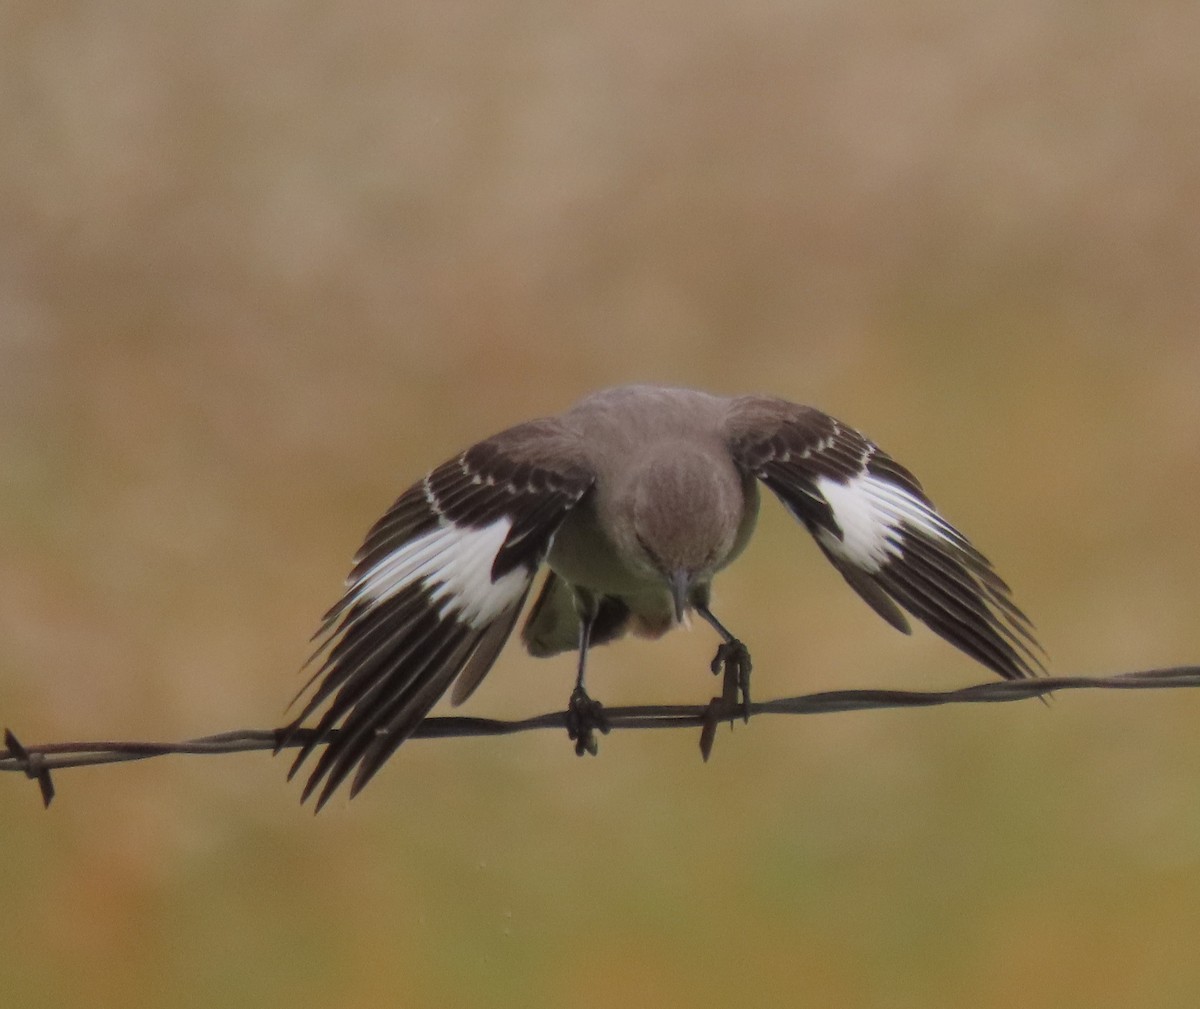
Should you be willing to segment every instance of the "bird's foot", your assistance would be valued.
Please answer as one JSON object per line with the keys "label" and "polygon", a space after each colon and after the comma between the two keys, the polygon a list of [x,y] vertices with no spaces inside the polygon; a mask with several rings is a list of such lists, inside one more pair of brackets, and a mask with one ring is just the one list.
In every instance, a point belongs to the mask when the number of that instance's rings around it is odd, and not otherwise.
{"label": "bird's foot", "polygon": [[737,639],[731,639],[719,646],[710,668],[715,676],[723,672],[724,676],[721,695],[711,699],[705,714],[700,741],[700,747],[703,759],[707,761],[714,742],[717,727],[721,721],[728,719],[732,728],[735,718],[740,714],[746,723],[750,719],[750,676],[752,664],[749,652],[744,643]]}
{"label": "bird's foot", "polygon": [[730,705],[734,710],[730,716],[731,718],[738,713],[737,706],[739,693],[741,700],[740,712],[744,721],[748,723],[750,715],[750,677],[752,666],[750,654],[745,644],[736,638],[719,645],[710,667],[714,675],[724,672],[722,696],[718,699]]}
{"label": "bird's foot", "polygon": [[566,714],[566,724],[569,737],[574,743],[577,756],[582,756],[585,752],[595,756],[598,752],[598,741],[595,734],[597,730],[606,735],[610,730],[610,725],[601,703],[591,699],[582,686],[577,686],[571,696]]}

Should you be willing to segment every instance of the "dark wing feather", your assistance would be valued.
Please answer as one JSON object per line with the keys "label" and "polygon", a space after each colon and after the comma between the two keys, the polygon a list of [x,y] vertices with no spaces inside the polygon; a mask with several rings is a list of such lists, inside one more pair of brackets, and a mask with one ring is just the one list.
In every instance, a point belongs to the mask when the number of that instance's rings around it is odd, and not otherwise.
{"label": "dark wing feather", "polygon": [[861,434],[819,410],[769,398],[744,397],[733,402],[727,427],[728,443],[739,466],[758,477],[806,527],[847,582],[879,615],[902,632],[909,630],[900,606],[955,646],[1007,679],[1028,677],[1044,672],[1030,621],[1011,599],[1009,588],[979,551],[938,513],[915,477]]}
{"label": "dark wing feather", "polygon": [[352,773],[351,796],[358,792],[413,731],[459,675],[464,678],[455,700],[463,700],[487,674],[507,639],[559,524],[590,488],[594,479],[569,435],[551,419],[518,426],[477,445],[444,464],[406,491],[371,529],[356,557],[343,598],[325,614],[314,659],[321,664],[302,693],[316,685],[280,745],[285,745],[310,717],[320,713],[312,735],[299,750],[289,774],[295,774],[317,747],[325,746],[302,791],[305,799],[319,788],[317,810]]}

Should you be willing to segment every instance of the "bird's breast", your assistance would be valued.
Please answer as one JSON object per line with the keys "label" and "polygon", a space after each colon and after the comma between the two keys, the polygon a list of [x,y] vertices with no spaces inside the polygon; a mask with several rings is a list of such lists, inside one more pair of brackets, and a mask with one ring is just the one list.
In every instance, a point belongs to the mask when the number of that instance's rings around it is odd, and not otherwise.
{"label": "bird's breast", "polygon": [[561,577],[569,583],[596,593],[624,598],[653,592],[668,597],[667,588],[653,572],[640,570],[624,556],[604,529],[593,502],[587,501],[570,512],[556,534],[547,557],[547,563]]}

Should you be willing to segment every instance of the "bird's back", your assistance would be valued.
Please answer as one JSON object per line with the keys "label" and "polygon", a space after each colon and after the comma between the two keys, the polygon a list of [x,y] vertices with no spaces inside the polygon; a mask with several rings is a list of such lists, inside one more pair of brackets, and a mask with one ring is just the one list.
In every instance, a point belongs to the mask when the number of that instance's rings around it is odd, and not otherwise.
{"label": "bird's back", "polygon": [[599,479],[611,481],[628,472],[627,458],[643,456],[666,443],[722,442],[728,399],[697,390],[646,385],[627,385],[602,390],[587,396],[561,415],[561,423],[580,437],[582,447]]}

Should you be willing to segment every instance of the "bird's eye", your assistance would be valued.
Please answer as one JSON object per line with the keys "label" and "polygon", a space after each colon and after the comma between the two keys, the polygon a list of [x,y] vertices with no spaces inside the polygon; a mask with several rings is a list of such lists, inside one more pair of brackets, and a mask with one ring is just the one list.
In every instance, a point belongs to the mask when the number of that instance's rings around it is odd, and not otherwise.
{"label": "bird's eye", "polygon": [[658,559],[654,551],[649,546],[644,538],[638,533],[636,537],[639,546],[649,560],[658,567]]}

